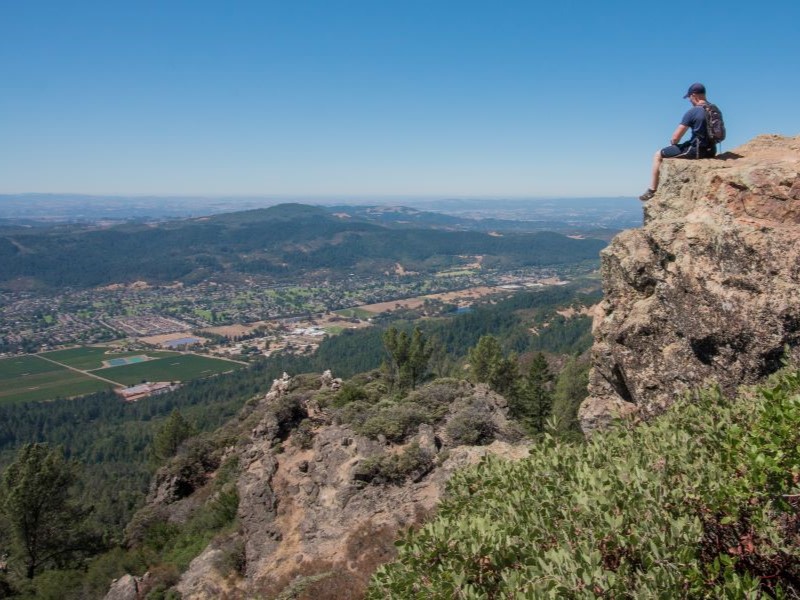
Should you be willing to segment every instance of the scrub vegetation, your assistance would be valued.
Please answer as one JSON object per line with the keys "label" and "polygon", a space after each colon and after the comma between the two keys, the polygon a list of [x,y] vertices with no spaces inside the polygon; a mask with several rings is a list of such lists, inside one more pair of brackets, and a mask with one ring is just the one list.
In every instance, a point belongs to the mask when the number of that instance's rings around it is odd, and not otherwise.
{"label": "scrub vegetation", "polygon": [[676,403],[664,416],[646,424],[621,423],[612,430],[596,434],[586,443],[571,443],[549,434],[532,447],[530,457],[513,463],[489,457],[475,468],[460,472],[449,483],[449,498],[440,506],[437,518],[420,530],[408,533],[400,543],[398,561],[380,569],[373,579],[369,598],[521,598],[791,598],[800,593],[800,433],[800,370],[789,368],[767,383],[732,400],[711,388]]}

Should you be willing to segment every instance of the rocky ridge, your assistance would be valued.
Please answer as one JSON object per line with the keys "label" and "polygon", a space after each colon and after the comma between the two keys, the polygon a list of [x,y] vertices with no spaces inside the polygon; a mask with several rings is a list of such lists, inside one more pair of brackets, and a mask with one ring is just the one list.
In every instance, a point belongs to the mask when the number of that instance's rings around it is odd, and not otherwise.
{"label": "rocky ridge", "polygon": [[739,385],[755,382],[780,368],[786,352],[800,359],[800,137],[763,135],[712,160],[663,162],[659,192],[645,207],[644,227],[620,233],[601,254],[605,298],[595,315],[589,396],[578,413],[584,431],[588,433],[620,416],[634,414],[646,418],[661,412],[685,391],[713,383],[730,393]]}
{"label": "rocky ridge", "polygon": [[[403,529],[415,525],[432,512],[444,493],[446,482],[456,469],[473,464],[489,452],[515,459],[528,455],[518,427],[507,418],[507,401],[484,385],[455,380],[438,380],[412,393],[413,397],[436,404],[442,409],[434,423],[422,423],[402,440],[387,440],[385,435],[361,435],[354,426],[340,420],[329,404],[343,383],[326,372],[321,376],[284,377],[275,381],[270,392],[247,409],[222,437],[235,443],[217,452],[215,460],[196,458],[205,454],[184,450],[191,460],[178,456],[154,478],[146,507],[137,520],[141,530],[153,519],[181,524],[200,504],[214,499],[211,490],[225,461],[238,465],[234,485],[238,494],[237,529],[218,536],[195,558],[173,587],[184,600],[215,598],[360,598],[375,567],[395,557],[394,541]],[[453,437],[452,421],[478,413],[492,434],[482,445],[464,445]],[[107,597],[122,600],[144,597],[148,588],[146,577],[118,579]],[[398,475],[387,467],[394,458],[410,465]]]}

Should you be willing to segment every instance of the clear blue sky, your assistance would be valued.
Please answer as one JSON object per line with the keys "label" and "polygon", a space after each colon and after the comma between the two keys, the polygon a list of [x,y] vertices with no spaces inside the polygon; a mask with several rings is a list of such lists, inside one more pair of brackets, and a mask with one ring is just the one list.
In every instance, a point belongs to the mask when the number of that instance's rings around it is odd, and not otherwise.
{"label": "clear blue sky", "polygon": [[255,194],[275,197],[343,195],[364,196],[504,197],[636,195],[646,188],[651,155],[667,141],[689,103],[681,97],[690,83],[701,80],[726,117],[729,150],[759,133],[800,134],[800,51],[797,46],[800,2],[581,2],[389,0],[177,1],[0,0],[0,193],[51,192],[138,194]]}

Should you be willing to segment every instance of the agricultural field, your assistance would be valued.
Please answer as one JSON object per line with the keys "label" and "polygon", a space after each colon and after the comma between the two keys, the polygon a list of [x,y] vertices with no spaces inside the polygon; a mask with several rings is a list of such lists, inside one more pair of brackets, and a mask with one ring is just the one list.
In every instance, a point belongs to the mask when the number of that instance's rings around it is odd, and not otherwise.
{"label": "agricultural field", "polygon": [[56,362],[81,370],[90,370],[104,368],[103,362],[121,358],[128,358],[143,355],[153,358],[160,358],[172,355],[178,355],[178,353],[163,351],[145,351],[119,352],[107,347],[89,346],[43,353],[42,356]]}
{"label": "agricultural field", "polygon": [[93,370],[92,373],[118,382],[127,386],[134,385],[147,381],[154,382],[158,381],[183,382],[193,379],[202,378],[240,368],[243,364],[225,360],[190,354],[183,354],[171,353],[171,355],[162,358],[121,366]]}
{"label": "agricultural field", "polygon": [[15,402],[37,401],[79,396],[113,387],[109,383],[55,364],[36,356],[27,355],[0,360],[0,404]]}

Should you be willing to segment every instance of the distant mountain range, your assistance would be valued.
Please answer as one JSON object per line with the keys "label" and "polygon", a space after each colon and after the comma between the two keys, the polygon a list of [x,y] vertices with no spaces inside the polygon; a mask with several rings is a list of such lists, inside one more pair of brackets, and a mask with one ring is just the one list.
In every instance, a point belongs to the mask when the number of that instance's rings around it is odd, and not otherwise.
{"label": "distant mountain range", "polygon": [[222,274],[263,274],[279,278],[352,272],[377,273],[392,269],[398,261],[409,271],[429,272],[464,263],[464,256],[481,255],[485,266],[519,267],[567,264],[595,258],[605,243],[597,239],[575,239],[553,232],[518,233],[510,230],[503,233],[465,230],[467,220],[406,209],[397,210],[344,207],[324,208],[298,204],[284,204],[266,208],[188,219],[151,223],[138,222],[109,225],[62,224],[46,227],[9,226],[0,228],[0,287],[86,287],[139,280],[160,283],[175,281],[193,282]]}
{"label": "distant mountain range", "polygon": [[[526,200],[516,199],[405,199],[388,203],[379,199],[371,201],[343,200],[302,200],[303,204],[321,206],[333,212],[340,212],[381,224],[414,225],[485,231],[557,231],[563,233],[588,233],[608,238],[609,232],[640,226],[642,222],[641,204],[633,198],[539,198]],[[153,221],[203,216],[269,207],[279,204],[278,200],[261,197],[154,197],[93,196],[73,194],[30,194],[0,195],[0,224],[25,224],[82,222],[146,220]]]}

